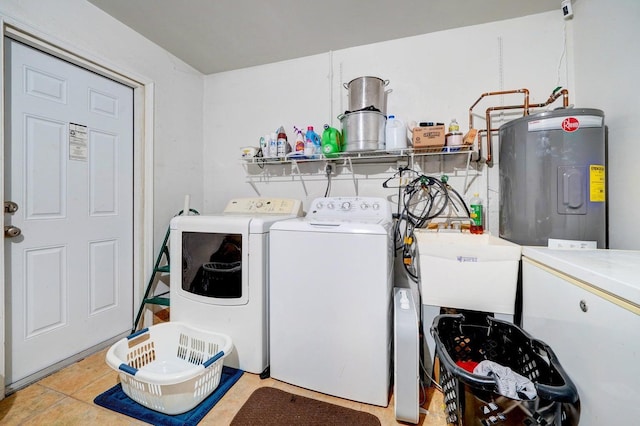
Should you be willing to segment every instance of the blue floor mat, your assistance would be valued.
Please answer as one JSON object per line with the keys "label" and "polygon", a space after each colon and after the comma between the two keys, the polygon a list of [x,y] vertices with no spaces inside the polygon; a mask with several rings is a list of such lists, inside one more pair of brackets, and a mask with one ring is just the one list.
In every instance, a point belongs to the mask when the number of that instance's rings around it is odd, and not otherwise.
{"label": "blue floor mat", "polygon": [[120,384],[116,385],[105,392],[99,395],[94,399],[94,403],[109,409],[154,425],[189,426],[197,425],[211,409],[237,381],[244,371],[224,366],[222,372],[219,385],[213,393],[190,411],[177,415],[167,415],[147,408],[139,404],[130,398],[123,392]]}

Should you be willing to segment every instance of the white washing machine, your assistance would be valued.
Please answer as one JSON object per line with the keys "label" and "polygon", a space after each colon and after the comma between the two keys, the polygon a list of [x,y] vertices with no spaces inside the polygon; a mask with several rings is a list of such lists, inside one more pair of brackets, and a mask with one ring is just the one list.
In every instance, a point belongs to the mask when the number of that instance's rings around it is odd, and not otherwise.
{"label": "white washing machine", "polygon": [[302,204],[299,200],[259,198],[232,199],[221,215],[177,216],[171,220],[170,253],[170,280],[171,320],[184,322],[204,329],[229,334],[233,341],[234,351],[224,359],[226,365],[256,374],[263,372],[269,364],[268,313],[268,273],[269,231],[273,224],[283,220],[302,216]]}
{"label": "white washing machine", "polygon": [[392,246],[392,220],[390,206],[386,199],[361,197],[333,197],[314,199],[305,218],[294,219],[276,223],[271,227],[270,296],[271,376],[276,379],[309,389],[351,400],[382,406],[388,406],[390,379],[390,353],[392,326],[393,259]]}

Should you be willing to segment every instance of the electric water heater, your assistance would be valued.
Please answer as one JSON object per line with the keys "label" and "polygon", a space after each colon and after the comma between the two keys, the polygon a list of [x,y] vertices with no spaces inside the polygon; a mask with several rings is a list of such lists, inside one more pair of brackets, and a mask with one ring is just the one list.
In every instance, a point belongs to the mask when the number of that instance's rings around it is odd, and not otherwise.
{"label": "electric water heater", "polygon": [[520,245],[547,246],[549,239],[596,241],[598,248],[607,248],[606,167],[606,156],[604,114],[601,110],[568,108],[524,116],[504,124],[499,130],[499,161],[500,195],[499,236]]}

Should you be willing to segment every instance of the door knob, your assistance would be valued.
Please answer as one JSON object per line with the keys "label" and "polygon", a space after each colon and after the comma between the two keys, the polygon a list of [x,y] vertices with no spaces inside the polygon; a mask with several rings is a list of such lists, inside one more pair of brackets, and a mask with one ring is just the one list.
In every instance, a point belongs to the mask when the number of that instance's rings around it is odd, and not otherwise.
{"label": "door knob", "polygon": [[7,213],[15,213],[18,209],[18,204],[12,201],[5,201],[4,204],[4,212]]}
{"label": "door knob", "polygon": [[8,225],[4,227],[4,233],[5,237],[9,238],[13,238],[18,236],[21,235],[21,229],[17,227]]}

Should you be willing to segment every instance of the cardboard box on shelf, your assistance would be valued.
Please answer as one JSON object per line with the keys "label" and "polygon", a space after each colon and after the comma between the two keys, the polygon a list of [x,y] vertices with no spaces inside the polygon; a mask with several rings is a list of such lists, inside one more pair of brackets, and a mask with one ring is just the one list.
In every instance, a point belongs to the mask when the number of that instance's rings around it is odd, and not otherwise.
{"label": "cardboard box on shelf", "polygon": [[415,127],[412,132],[412,137],[413,147],[417,149],[424,148],[432,148],[443,147],[445,143],[445,125],[435,125],[437,126]]}

